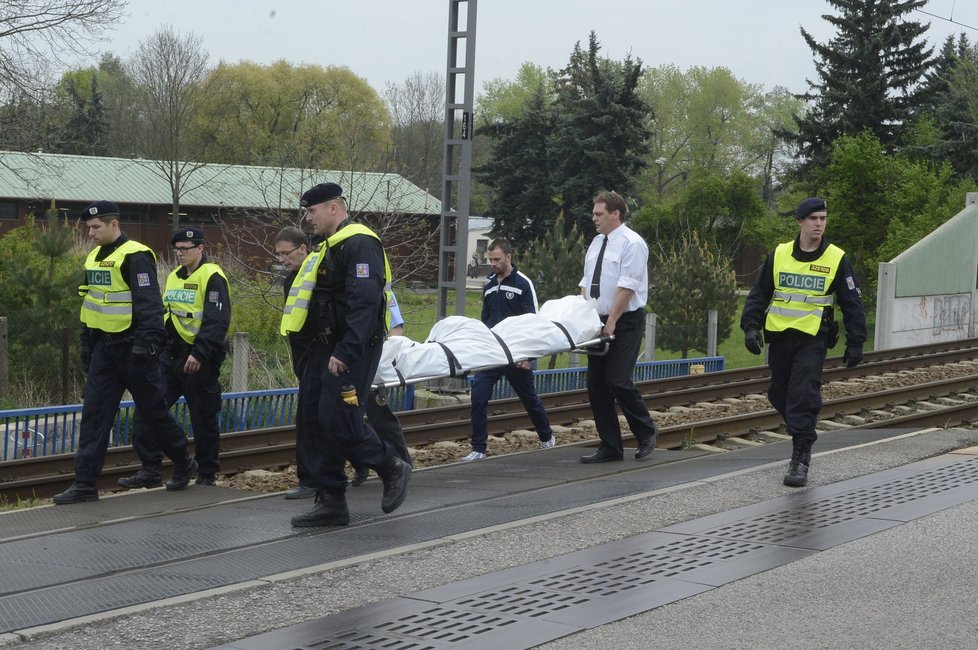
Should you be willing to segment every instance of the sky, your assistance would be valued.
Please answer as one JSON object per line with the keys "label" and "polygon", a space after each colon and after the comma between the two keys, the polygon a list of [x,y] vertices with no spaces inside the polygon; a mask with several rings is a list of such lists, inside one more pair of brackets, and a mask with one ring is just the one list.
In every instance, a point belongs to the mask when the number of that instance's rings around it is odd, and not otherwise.
{"label": "sky", "polygon": [[[478,95],[486,81],[499,78],[511,81],[524,61],[556,69],[565,66],[576,42],[587,45],[590,31],[594,30],[605,56],[619,60],[630,54],[648,66],[673,64],[684,70],[692,66],[727,67],[738,78],[770,90],[777,85],[802,93],[815,73],[812,54],[799,33],[801,25],[820,42],[828,42],[835,32],[821,16],[834,10],[825,0],[482,0],[477,7],[474,89]],[[200,37],[212,63],[246,60],[266,64],[281,59],[297,64],[339,65],[348,67],[381,94],[388,83],[401,84],[416,72],[444,74],[447,66],[448,0],[130,0],[127,19],[106,33],[98,51],[110,51],[125,59],[144,39],[168,23],[180,34],[192,33]],[[978,3],[973,0],[929,0],[924,11],[968,25],[970,29],[919,12],[912,18],[931,25],[929,41],[938,49],[946,37],[964,31],[972,43],[978,42]]]}

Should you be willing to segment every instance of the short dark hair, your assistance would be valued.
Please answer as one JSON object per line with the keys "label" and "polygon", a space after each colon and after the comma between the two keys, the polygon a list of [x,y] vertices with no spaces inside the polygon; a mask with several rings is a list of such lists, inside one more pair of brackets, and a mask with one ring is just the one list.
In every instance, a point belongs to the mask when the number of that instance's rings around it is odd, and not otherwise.
{"label": "short dark hair", "polygon": [[621,195],[614,191],[602,191],[593,197],[593,204],[604,203],[609,212],[618,210],[620,214],[620,219],[623,223],[628,215],[628,209],[626,201]]}
{"label": "short dark hair", "polygon": [[290,226],[282,229],[278,232],[273,241],[273,246],[282,241],[286,241],[297,247],[301,245],[308,245],[308,238],[301,230],[295,227]]}
{"label": "short dark hair", "polygon": [[512,246],[509,240],[505,237],[501,237],[491,241],[486,250],[492,250],[499,249],[505,254],[512,254]]}

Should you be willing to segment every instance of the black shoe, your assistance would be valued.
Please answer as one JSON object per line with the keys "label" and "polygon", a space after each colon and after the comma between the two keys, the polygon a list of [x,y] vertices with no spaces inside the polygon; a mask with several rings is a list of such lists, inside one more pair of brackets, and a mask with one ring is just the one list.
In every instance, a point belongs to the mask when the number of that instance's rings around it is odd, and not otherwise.
{"label": "black shoe", "polygon": [[301,485],[290,489],[285,492],[285,499],[291,500],[298,499],[310,498],[316,495],[316,488]]}
{"label": "black shoe", "polygon": [[215,478],[212,476],[199,476],[195,481],[195,485],[210,486],[215,486],[216,484]]}
{"label": "black shoe", "polygon": [[97,501],[99,497],[97,488],[93,486],[86,486],[73,483],[67,490],[61,493],[54,495],[53,500],[54,504],[63,505],[84,502]]}
{"label": "black shoe", "polygon": [[144,468],[131,476],[118,479],[117,484],[127,489],[146,488],[153,488],[160,487],[162,483],[159,470],[151,470]]}
{"label": "black shoe", "polygon": [[807,477],[809,469],[809,465],[798,462],[790,462],[788,471],[784,477],[783,481],[784,485],[791,487],[804,487],[807,483]]}
{"label": "black shoe", "polygon": [[623,456],[618,455],[608,452],[603,449],[598,449],[596,452],[588,456],[581,457],[579,462],[586,464],[621,461],[623,460]]}
{"label": "black shoe", "polygon": [[340,526],[348,525],[350,518],[349,513],[344,495],[331,495],[322,490],[316,490],[310,487],[316,492],[316,498],[312,510],[304,514],[294,516],[291,520],[291,525],[295,527]]}
{"label": "black shoe", "polygon": [[811,460],[811,450],[813,441],[804,439],[797,435],[793,435],[792,441],[793,445],[793,453],[789,465],[788,471],[784,477],[783,481],[784,485],[791,487],[804,487],[807,483],[807,477]]}
{"label": "black shoe", "polygon": [[635,453],[635,459],[638,460],[648,456],[655,448],[658,436],[658,429],[656,426],[652,435],[643,440],[639,441],[637,449]]}
{"label": "black shoe", "polygon": [[369,475],[369,468],[363,468],[355,471],[353,478],[351,479],[350,484],[353,487],[358,487],[362,485],[367,479]]}
{"label": "black shoe", "polygon": [[412,471],[412,466],[406,463],[396,456],[392,457],[378,473],[383,482],[383,488],[382,509],[384,513],[390,513],[397,509],[405,499],[407,492],[407,487]]}
{"label": "black shoe", "polygon": [[166,490],[171,491],[177,491],[185,489],[198,470],[198,465],[195,459],[191,457],[187,459],[183,465],[175,469],[172,476],[166,483]]}

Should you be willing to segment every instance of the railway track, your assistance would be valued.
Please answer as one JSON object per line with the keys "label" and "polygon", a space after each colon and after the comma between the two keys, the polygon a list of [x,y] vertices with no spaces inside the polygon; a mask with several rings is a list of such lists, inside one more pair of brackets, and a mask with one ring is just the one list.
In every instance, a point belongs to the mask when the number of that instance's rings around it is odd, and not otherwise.
{"label": "railway track", "polygon": [[[978,359],[978,339],[936,345],[868,353],[864,365],[846,370],[838,357],[826,361],[824,384],[852,382],[928,367],[962,366],[961,376],[882,390],[857,389],[855,394],[826,400],[821,414],[837,416],[826,420],[826,426],[895,427],[956,425],[978,419],[978,365],[968,372],[970,364]],[[661,427],[659,448],[676,448],[778,429],[782,419],[763,399],[748,400],[754,403],[737,407],[747,411],[729,416],[721,412],[749,395],[758,396],[767,390],[768,368],[758,367],[648,381],[638,384],[650,409],[660,413],[676,407],[702,406],[678,417],[671,414],[659,421],[681,420]],[[0,503],[48,497],[66,488],[73,480],[73,457],[69,454],[0,463]],[[294,430],[291,426],[222,434],[222,468],[240,471],[256,468],[276,469],[294,463]],[[417,447],[441,441],[469,439],[468,405],[399,412],[409,447]],[[585,389],[542,395],[552,424],[569,425],[592,417]],[[490,407],[489,432],[497,434],[529,426],[529,420],[518,399],[494,401]],[[99,488],[113,489],[119,477],[133,473],[139,466],[131,447],[109,449]]]}

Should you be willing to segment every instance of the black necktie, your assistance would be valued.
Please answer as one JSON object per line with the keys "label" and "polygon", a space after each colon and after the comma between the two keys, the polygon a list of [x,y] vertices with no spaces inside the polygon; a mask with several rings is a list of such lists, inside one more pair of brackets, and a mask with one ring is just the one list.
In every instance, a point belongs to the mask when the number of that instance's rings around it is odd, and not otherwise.
{"label": "black necktie", "polygon": [[595,299],[600,298],[600,279],[601,275],[603,258],[609,237],[604,236],[592,277],[590,288],[590,296]]}

